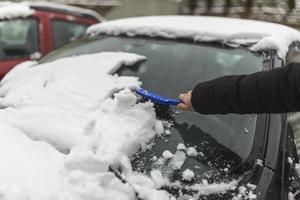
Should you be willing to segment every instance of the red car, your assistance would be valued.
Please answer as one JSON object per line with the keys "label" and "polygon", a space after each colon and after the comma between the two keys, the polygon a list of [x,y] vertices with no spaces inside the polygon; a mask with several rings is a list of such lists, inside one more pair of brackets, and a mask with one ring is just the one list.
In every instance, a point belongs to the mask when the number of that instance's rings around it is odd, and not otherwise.
{"label": "red car", "polygon": [[71,40],[80,36],[85,32],[85,30],[89,25],[101,22],[103,18],[95,12],[87,9],[46,2],[6,3],[0,3],[0,79],[12,68],[19,63],[28,60],[36,59],[61,46],[67,43]]}

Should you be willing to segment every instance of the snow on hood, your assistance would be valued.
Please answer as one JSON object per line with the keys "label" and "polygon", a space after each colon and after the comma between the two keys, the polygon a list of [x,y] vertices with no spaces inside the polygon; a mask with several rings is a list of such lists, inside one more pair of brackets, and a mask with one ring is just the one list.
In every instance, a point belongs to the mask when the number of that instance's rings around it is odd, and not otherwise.
{"label": "snow on hood", "polygon": [[285,58],[289,45],[294,41],[300,41],[300,33],[296,30],[286,26],[278,24],[250,20],[214,17],[185,16],[156,16],[152,17],[143,17],[123,19],[111,21],[89,27],[86,34],[92,36],[100,34],[116,35],[125,34],[129,36],[143,35],[153,37],[161,37],[174,39],[177,38],[182,38],[191,39],[195,41],[217,41],[225,43],[246,44],[252,45],[250,50],[257,51],[271,49],[277,50],[278,56],[281,58]]}
{"label": "snow on hood", "polygon": [[1,2],[0,5],[0,20],[3,19],[10,19],[22,17],[24,18],[29,16],[33,14],[34,12],[34,10],[29,7],[31,6],[21,3],[3,2]]}

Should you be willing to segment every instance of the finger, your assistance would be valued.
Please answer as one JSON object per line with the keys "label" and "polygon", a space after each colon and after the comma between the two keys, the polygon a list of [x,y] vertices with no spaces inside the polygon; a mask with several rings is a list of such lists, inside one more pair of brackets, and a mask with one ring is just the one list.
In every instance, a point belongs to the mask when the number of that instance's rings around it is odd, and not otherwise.
{"label": "finger", "polygon": [[184,102],[186,102],[187,98],[187,94],[180,94],[179,96],[179,100],[180,99]]}
{"label": "finger", "polygon": [[188,106],[186,104],[182,103],[181,103],[177,105],[177,108],[182,110],[187,111],[188,110]]}

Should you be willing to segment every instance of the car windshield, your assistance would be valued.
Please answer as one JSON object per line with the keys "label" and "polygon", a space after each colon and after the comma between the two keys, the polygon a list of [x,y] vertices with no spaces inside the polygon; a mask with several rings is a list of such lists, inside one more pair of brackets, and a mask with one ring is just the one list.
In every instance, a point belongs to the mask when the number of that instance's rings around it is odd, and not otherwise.
{"label": "car windshield", "polygon": [[38,24],[37,20],[33,19],[14,19],[10,20],[6,20],[0,21],[0,60],[7,60],[21,58],[25,58],[30,57],[30,55],[38,51]]}
{"label": "car windshield", "polygon": [[[146,61],[137,64],[133,66],[123,66],[114,72],[122,76],[138,76],[142,83],[142,87],[146,89],[168,97],[175,98],[182,92],[191,90],[197,83],[225,75],[238,74],[245,74],[262,70],[263,62],[263,56],[249,51],[247,48],[233,48],[223,45],[211,43],[196,43],[184,41],[168,40],[153,38],[139,38],[102,36],[95,39],[88,39],[76,42],[58,50],[43,58],[40,62],[48,62],[63,57],[107,51],[118,51],[135,53],[146,56]],[[255,115],[240,115],[236,114],[220,115],[203,115],[191,112],[179,112],[174,108],[165,107],[156,105],[157,117],[164,120],[167,131],[165,135],[154,139],[153,143],[136,154],[132,160],[134,169],[147,173],[158,165],[157,162],[162,155],[167,150],[176,154],[179,143],[179,147],[192,147],[190,150],[196,149],[198,153],[196,157],[191,158],[187,158],[182,169],[191,168],[200,176],[217,176],[218,172],[227,171],[237,167],[248,158],[253,145],[257,116]]]}

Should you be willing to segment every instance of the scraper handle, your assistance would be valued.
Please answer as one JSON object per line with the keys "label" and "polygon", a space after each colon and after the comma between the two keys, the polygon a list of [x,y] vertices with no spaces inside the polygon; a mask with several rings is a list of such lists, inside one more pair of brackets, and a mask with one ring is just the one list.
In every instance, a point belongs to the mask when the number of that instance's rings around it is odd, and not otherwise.
{"label": "scraper handle", "polygon": [[158,95],[158,94],[151,92],[142,88],[140,88],[136,90],[136,94],[137,94],[145,98],[157,103],[164,105],[175,105],[175,106],[183,102],[179,99],[174,99]]}

